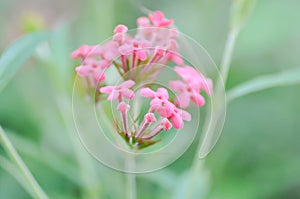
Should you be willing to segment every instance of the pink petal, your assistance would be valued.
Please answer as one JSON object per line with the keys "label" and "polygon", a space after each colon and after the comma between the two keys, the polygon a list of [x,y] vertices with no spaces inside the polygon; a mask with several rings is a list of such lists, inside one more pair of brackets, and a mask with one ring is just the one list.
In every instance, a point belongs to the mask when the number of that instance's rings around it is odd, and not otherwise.
{"label": "pink petal", "polygon": [[172,125],[168,119],[164,118],[161,122],[161,124],[163,127],[165,131],[170,130],[172,127]]}
{"label": "pink petal", "polygon": [[111,101],[114,100],[118,99],[118,98],[120,94],[117,90],[114,89],[110,94],[107,99]]}
{"label": "pink petal", "polygon": [[181,115],[183,120],[188,121],[192,120],[191,119],[191,114],[188,112],[184,110],[181,110]]}
{"label": "pink petal", "polygon": [[128,80],[126,81],[121,84],[120,83],[120,87],[124,88],[128,88],[132,87],[135,83],[133,80]]}
{"label": "pink petal", "polygon": [[80,47],[76,50],[72,52],[71,56],[73,59],[80,58],[81,58],[85,56],[89,53],[90,49],[90,46],[86,45],[84,45]]}
{"label": "pink petal", "polygon": [[117,25],[114,30],[114,34],[119,33],[124,33],[128,31],[128,30],[127,26],[120,24],[121,25]]}
{"label": "pink petal", "polygon": [[94,78],[99,82],[104,81],[106,77],[105,76],[104,71],[100,68],[96,68],[94,71]]}
{"label": "pink petal", "polygon": [[156,121],[155,115],[152,113],[148,113],[144,116],[146,123],[152,123]]}
{"label": "pink petal", "polygon": [[182,65],[183,64],[183,60],[180,56],[176,54],[172,54],[172,58],[171,56],[172,61],[178,65]]}
{"label": "pink petal", "polygon": [[195,94],[194,92],[191,98],[194,103],[198,106],[200,107],[204,105],[205,104],[205,100],[203,96],[202,96],[198,93],[195,92]]}
{"label": "pink petal", "polygon": [[100,92],[104,93],[109,94],[115,89],[115,86],[106,86],[101,88],[100,87]]}
{"label": "pink petal", "polygon": [[135,95],[133,91],[129,89],[125,88],[124,88],[121,93],[123,97],[124,97],[131,100],[132,99],[133,99]]}
{"label": "pink petal", "polygon": [[87,75],[91,74],[92,70],[89,66],[77,66],[79,67],[75,67],[77,68],[75,69],[78,75],[81,76],[89,76]]}
{"label": "pink petal", "polygon": [[144,27],[149,25],[149,21],[148,18],[144,17],[139,17],[141,18],[138,18],[136,22],[138,26]]}
{"label": "pink petal", "polygon": [[98,67],[102,68],[100,69],[105,69],[109,67],[111,64],[111,62],[107,60],[100,60],[98,63]]}
{"label": "pink petal", "polygon": [[147,59],[147,55],[146,51],[142,50],[138,50],[137,52],[136,50],[136,56],[142,61],[146,60]]}
{"label": "pink petal", "polygon": [[183,128],[183,121],[180,115],[178,114],[174,114],[171,119],[172,119],[172,122],[174,126],[174,128],[179,129]]}
{"label": "pink petal", "polygon": [[140,92],[140,95],[144,97],[151,98],[155,98],[156,94],[156,92],[155,92],[149,88],[142,88]]}
{"label": "pink petal", "polygon": [[124,102],[122,102],[118,105],[117,110],[124,114],[130,109],[130,105],[129,105]]}
{"label": "pink petal", "polygon": [[169,87],[175,91],[178,92],[183,92],[187,89],[188,85],[182,81],[178,80],[174,81],[170,81],[169,83]]}
{"label": "pink petal", "polygon": [[131,45],[125,44],[121,46],[120,46],[118,50],[119,50],[120,54],[124,55],[128,55],[132,54],[133,50],[133,46]]}
{"label": "pink petal", "polygon": [[178,96],[176,100],[177,100],[176,102],[179,106],[179,107],[183,108],[187,108],[189,105],[191,96],[190,95],[188,92],[184,92],[182,93]]}
{"label": "pink petal", "polygon": [[160,99],[168,99],[169,98],[168,91],[164,88],[158,88],[157,93],[158,96],[162,98]]}

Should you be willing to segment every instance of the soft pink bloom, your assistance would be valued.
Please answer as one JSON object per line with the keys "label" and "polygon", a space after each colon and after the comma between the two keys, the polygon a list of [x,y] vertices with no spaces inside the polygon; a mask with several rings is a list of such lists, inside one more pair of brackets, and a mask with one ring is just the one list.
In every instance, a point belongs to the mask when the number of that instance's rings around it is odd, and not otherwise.
{"label": "soft pink bloom", "polygon": [[122,45],[118,48],[121,55],[127,55],[134,54],[138,59],[142,61],[146,60],[148,56],[147,51],[152,45],[151,42],[144,40],[131,40],[131,41]]}
{"label": "soft pink bloom", "polygon": [[145,113],[144,119],[145,117],[145,122],[148,123],[152,123],[156,121],[155,115],[152,113],[147,113],[146,115]]}
{"label": "soft pink bloom", "polygon": [[80,47],[76,50],[71,53],[71,58],[75,59],[79,58],[84,59],[87,57],[97,56],[97,50],[98,46],[94,46],[84,45]]}
{"label": "soft pink bloom", "polygon": [[167,27],[172,25],[173,24],[173,20],[167,20],[164,15],[161,11],[156,11],[152,14],[149,14],[148,17],[149,19],[155,27]]}
{"label": "soft pink bloom", "polygon": [[149,27],[150,26],[150,22],[148,18],[146,17],[139,17],[136,21],[137,25],[140,27]]}
{"label": "soft pink bloom", "polygon": [[187,108],[189,105],[191,99],[197,106],[202,106],[205,104],[205,100],[203,96],[200,95],[199,90],[198,91],[194,89],[188,84],[182,81],[178,80],[176,81],[170,81],[169,83],[170,89],[171,87],[174,91],[179,92],[179,96],[177,96],[176,100],[176,104],[177,104],[182,108]]}
{"label": "soft pink bloom", "polygon": [[77,67],[75,68],[77,69],[75,69],[78,75],[81,76],[87,76],[93,73],[93,69],[94,70],[91,66],[87,65],[87,66],[82,65]]}
{"label": "soft pink bloom", "polygon": [[170,61],[170,60],[177,64],[177,65],[181,65],[183,64],[183,60],[180,55],[179,55],[176,53],[172,52],[168,52],[166,55],[168,61]]}
{"label": "soft pink bloom", "polygon": [[76,71],[79,76],[87,76],[92,75],[96,81],[100,82],[105,80],[105,78],[104,69],[108,68],[111,64],[112,63],[106,60],[101,60],[99,61],[95,59],[88,58],[84,60],[80,66],[76,67]]}
{"label": "soft pink bloom", "polygon": [[119,53],[118,48],[118,43],[114,41],[110,41],[108,42],[103,45],[99,47],[99,50],[97,50],[102,59],[108,60],[111,61],[118,57]]}
{"label": "soft pink bloom", "polygon": [[184,124],[183,120],[188,121],[192,120],[191,119],[191,115],[187,112],[183,110],[176,108],[173,111],[172,116],[169,118],[171,119],[174,126],[174,128],[179,129],[183,128]]}
{"label": "soft pink bloom", "polygon": [[167,118],[163,118],[161,122],[161,124],[164,130],[166,131],[171,129],[172,128],[172,124],[170,122]]}
{"label": "soft pink bloom", "polygon": [[212,80],[208,78],[207,78],[202,74],[197,71],[197,70],[190,66],[178,67],[178,66],[173,69],[176,71],[176,72],[184,81],[188,83],[190,87],[197,91],[202,90],[203,90],[209,95],[213,94],[212,93]]}
{"label": "soft pink bloom", "polygon": [[121,45],[118,49],[121,55],[128,55],[132,54],[132,53],[134,49],[132,45],[128,44],[123,44],[125,45]]}
{"label": "soft pink bloom", "polygon": [[134,98],[134,92],[128,88],[131,88],[135,83],[135,82],[131,80],[127,80],[118,86],[107,86],[100,88],[100,92],[104,93],[109,94],[108,99],[109,100],[113,100],[117,99],[120,101],[121,101],[123,97],[124,97],[131,100],[132,99]]}
{"label": "soft pink bloom", "polygon": [[168,100],[169,96],[167,90],[164,88],[158,88],[157,92],[154,91],[149,88],[142,88],[140,94],[144,97],[150,98],[154,99],[150,102],[151,110],[152,111],[157,111],[160,116],[165,117],[167,118],[171,116],[174,109],[175,105]]}
{"label": "soft pink bloom", "polygon": [[128,31],[128,30],[127,26],[120,24],[116,26],[114,30],[114,34],[120,33],[124,33]]}
{"label": "soft pink bloom", "polygon": [[128,112],[127,111],[130,109],[130,105],[126,104],[128,103],[122,102],[120,103],[119,104],[117,108],[117,110],[124,114]]}

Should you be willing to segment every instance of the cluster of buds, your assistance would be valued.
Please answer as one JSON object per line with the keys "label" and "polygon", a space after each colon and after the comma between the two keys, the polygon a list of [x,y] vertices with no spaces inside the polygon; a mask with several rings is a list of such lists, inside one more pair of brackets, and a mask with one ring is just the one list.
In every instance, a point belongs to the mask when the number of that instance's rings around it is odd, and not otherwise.
{"label": "cluster of buds", "polygon": [[[191,114],[184,110],[189,107],[191,100],[197,106],[202,107],[205,103],[205,98],[200,94],[202,90],[209,95],[212,93],[212,81],[190,66],[185,65],[184,61],[178,52],[179,46],[176,40],[179,36],[178,31],[174,28],[170,28],[174,21],[165,18],[164,14],[160,11],[156,11],[147,17],[141,17],[137,19],[137,24],[138,28],[135,35],[131,36],[128,32],[128,28],[124,25],[119,25],[115,27],[112,39],[102,45],[91,46],[85,45],[74,51],[71,55],[72,58],[81,58],[81,65],[76,68],[77,74],[87,81],[89,87],[95,89],[98,95],[103,95],[108,94],[107,100],[112,101],[117,100],[117,104],[116,110],[121,113],[119,119],[113,119],[117,131],[131,148],[140,149],[151,145],[157,142],[154,137],[164,131],[168,131],[173,127],[181,130],[184,126],[184,121],[191,121]],[[178,93],[177,97],[170,97],[167,89],[160,87],[153,90],[152,84],[141,84],[145,82],[150,82],[156,79],[170,62],[176,65],[173,69],[178,75],[180,80],[169,81],[169,88],[174,92]],[[138,92],[141,98],[151,98],[148,110],[148,112],[141,117],[130,121],[130,101],[135,98],[135,94],[134,89],[139,88],[141,85],[145,85]],[[105,72],[112,67],[116,68],[116,75],[123,79],[122,83],[116,86],[110,86],[105,84],[106,77]]]}

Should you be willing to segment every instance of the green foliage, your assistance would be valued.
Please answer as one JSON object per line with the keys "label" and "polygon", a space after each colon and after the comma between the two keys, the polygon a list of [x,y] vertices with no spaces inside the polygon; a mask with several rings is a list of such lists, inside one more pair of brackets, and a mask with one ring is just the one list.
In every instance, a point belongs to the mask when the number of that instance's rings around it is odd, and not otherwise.
{"label": "green foliage", "polygon": [[10,80],[17,71],[22,65],[35,51],[37,46],[41,44],[43,42],[48,38],[48,33],[43,32],[39,32],[37,33],[33,33],[26,35],[22,37],[18,40],[13,43],[1,56],[0,61],[0,92]]}

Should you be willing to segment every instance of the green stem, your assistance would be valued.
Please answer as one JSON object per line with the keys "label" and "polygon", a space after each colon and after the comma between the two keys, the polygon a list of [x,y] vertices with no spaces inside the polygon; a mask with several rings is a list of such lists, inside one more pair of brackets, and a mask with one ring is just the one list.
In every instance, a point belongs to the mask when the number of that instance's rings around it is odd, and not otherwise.
{"label": "green stem", "polygon": [[233,28],[228,32],[227,40],[225,46],[224,52],[220,66],[220,77],[217,82],[216,88],[211,102],[212,112],[210,117],[206,117],[204,124],[203,132],[205,133],[203,138],[199,141],[195,157],[192,164],[190,177],[189,182],[188,190],[187,191],[186,198],[191,198],[193,192],[195,188],[193,185],[196,179],[197,173],[201,170],[203,162],[204,161],[200,159],[207,155],[217,141],[219,134],[215,133],[221,131],[221,129],[217,129],[219,125],[220,119],[222,119],[222,115],[224,108],[219,102],[224,92],[224,85],[226,85],[229,70],[233,52],[237,36],[239,32],[239,28]]}
{"label": "green stem", "polygon": [[29,186],[32,190],[36,198],[41,199],[48,199],[48,197],[44,192],[35,179],[32,174],[27,167],[15,149],[4,131],[0,125],[0,141],[4,148],[7,153],[11,159],[12,161],[20,171],[20,172],[24,177]]}
{"label": "green stem", "polygon": [[127,159],[127,168],[129,173],[127,175],[126,173],[127,179],[127,183],[128,189],[127,187],[128,193],[128,199],[137,199],[137,195],[136,182],[136,175],[133,173],[135,165],[135,159],[134,155],[133,158],[130,153],[129,156]]}
{"label": "green stem", "polygon": [[235,45],[236,39],[239,32],[239,28],[235,27],[230,30],[228,35],[225,47],[224,52],[220,66],[221,79],[224,83],[224,85],[226,84],[229,70],[231,61],[232,59],[233,50]]}

